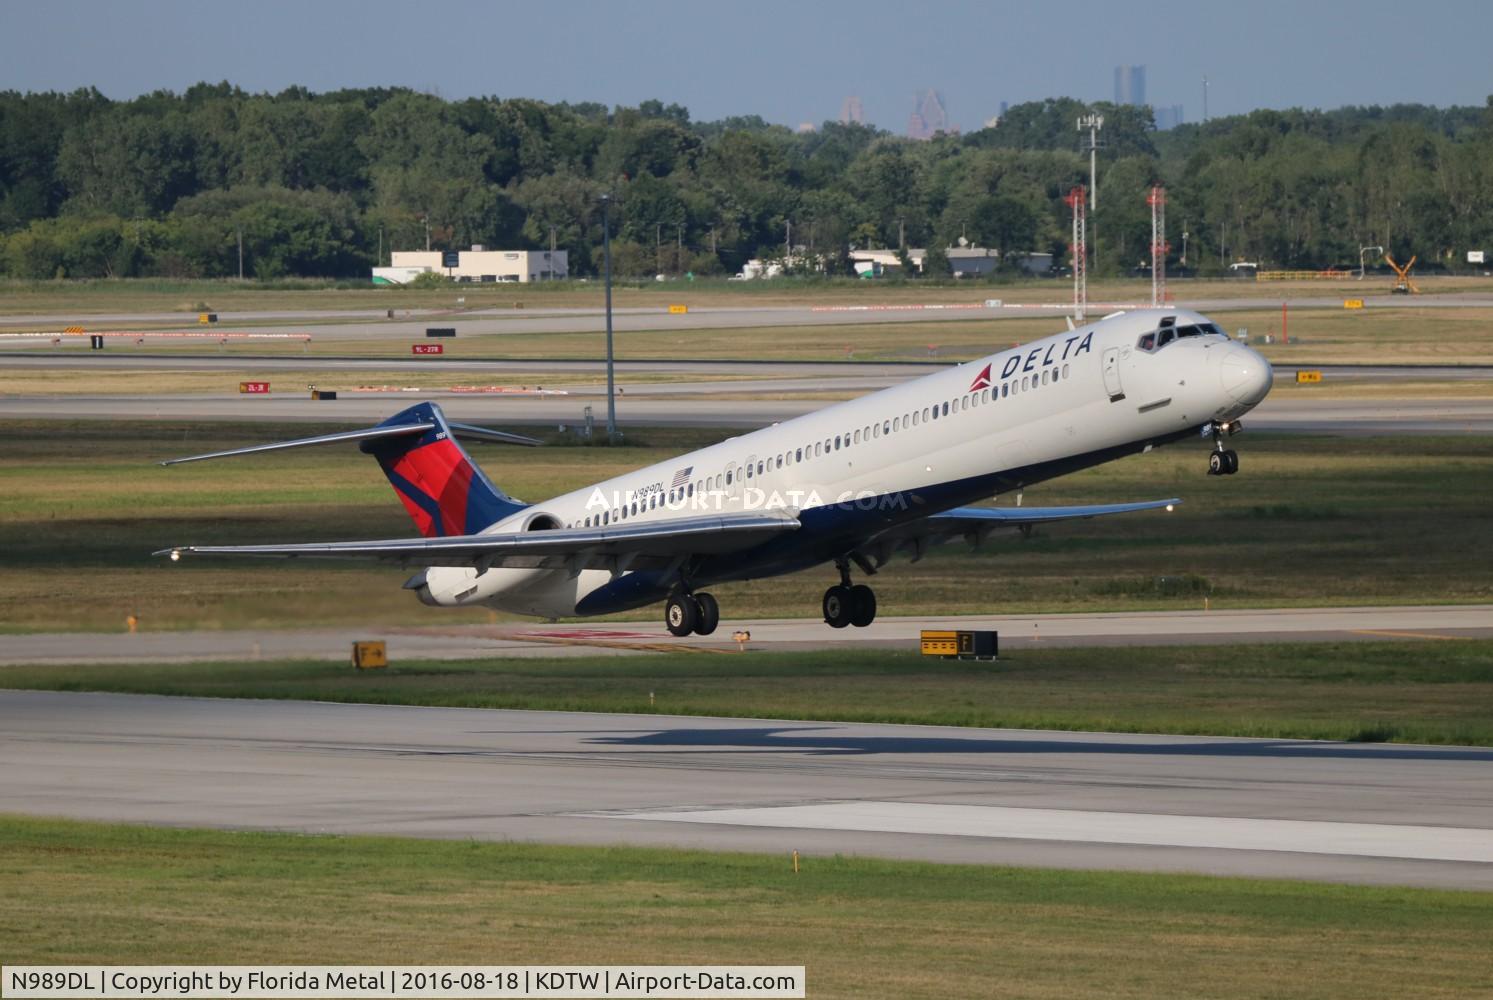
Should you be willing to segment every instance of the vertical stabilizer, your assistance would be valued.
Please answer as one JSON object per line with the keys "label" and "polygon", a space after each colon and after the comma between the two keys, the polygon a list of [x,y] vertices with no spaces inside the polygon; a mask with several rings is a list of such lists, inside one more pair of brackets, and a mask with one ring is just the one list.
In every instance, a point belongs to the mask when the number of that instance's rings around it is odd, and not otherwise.
{"label": "vertical stabilizer", "polygon": [[491,483],[456,440],[440,408],[432,402],[422,402],[395,415],[378,426],[394,426],[429,422],[436,425],[422,434],[365,441],[359,447],[376,458],[422,535],[436,537],[475,534],[527,506],[512,499]]}

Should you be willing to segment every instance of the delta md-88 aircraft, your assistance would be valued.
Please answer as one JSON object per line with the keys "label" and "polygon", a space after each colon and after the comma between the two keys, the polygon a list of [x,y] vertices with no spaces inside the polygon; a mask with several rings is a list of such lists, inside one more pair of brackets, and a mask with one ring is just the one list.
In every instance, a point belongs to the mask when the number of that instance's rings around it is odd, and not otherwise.
{"label": "delta md-88 aircraft", "polygon": [[[765,428],[535,504],[515,500],[496,487],[459,446],[457,437],[536,445],[534,440],[448,421],[436,404],[422,401],[372,428],[173,460],[167,464],[312,444],[353,441],[376,458],[423,536],[388,540],[168,548],[156,554],[373,559],[424,567],[404,584],[429,606],[483,606],[545,618],[602,615],[665,602],[665,626],[676,636],[714,632],[721,610],[704,586],[785,574],[832,563],[840,579],[823,594],[823,618],[833,628],[870,625],[878,608],[870,586],[852,583],[852,566],[868,577],[900,552],[919,560],[930,545],[962,537],[976,544],[994,530],[1172,506],[1178,499],[1057,508],[1019,506],[1020,491],[1035,483],[1187,438],[1211,438],[1208,474],[1233,474],[1239,459],[1224,443],[1273,385],[1270,364],[1201,315],[1178,309],[1127,312]],[[1015,492],[1018,506],[964,506]]]}

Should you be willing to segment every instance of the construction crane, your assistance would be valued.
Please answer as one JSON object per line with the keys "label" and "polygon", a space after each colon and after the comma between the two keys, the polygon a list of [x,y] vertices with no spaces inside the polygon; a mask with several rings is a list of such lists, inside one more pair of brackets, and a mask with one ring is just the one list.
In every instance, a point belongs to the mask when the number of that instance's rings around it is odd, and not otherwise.
{"label": "construction crane", "polygon": [[1394,260],[1392,256],[1386,253],[1385,260],[1395,273],[1398,279],[1392,290],[1392,294],[1419,294],[1420,291],[1411,278],[1410,273],[1418,258],[1414,254],[1407,263],[1402,267]]}

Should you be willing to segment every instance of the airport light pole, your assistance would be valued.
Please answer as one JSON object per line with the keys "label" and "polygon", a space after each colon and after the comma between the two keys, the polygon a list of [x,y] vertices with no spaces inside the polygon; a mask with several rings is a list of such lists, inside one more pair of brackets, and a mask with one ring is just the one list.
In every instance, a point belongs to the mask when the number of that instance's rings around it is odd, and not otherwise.
{"label": "airport light pole", "polygon": [[605,193],[600,196],[603,220],[606,351],[607,395],[607,438],[609,444],[615,444],[617,436],[616,417],[612,304],[612,266],[610,248],[609,219],[610,193]]}
{"label": "airport light pole", "polygon": [[[1104,123],[1103,115],[1090,114],[1077,119],[1077,128],[1079,132],[1088,131],[1087,147],[1090,154],[1090,163],[1089,208],[1091,214],[1097,210],[1097,149],[1099,145],[1098,134]],[[1097,266],[1097,225],[1090,225],[1087,240],[1089,246],[1093,247],[1095,262]]]}

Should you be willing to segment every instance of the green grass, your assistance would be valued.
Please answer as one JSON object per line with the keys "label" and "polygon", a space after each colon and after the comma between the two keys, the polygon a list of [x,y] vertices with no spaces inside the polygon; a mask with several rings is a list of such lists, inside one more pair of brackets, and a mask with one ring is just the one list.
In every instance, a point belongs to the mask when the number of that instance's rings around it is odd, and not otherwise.
{"label": "green grass", "polygon": [[1493,640],[1175,647],[1037,649],[1026,636],[1005,636],[1006,655],[997,663],[950,662],[892,650],[566,657],[396,663],[387,670],[359,674],[344,664],[320,662],[0,666],[0,687],[473,707],[829,720],[994,727],[1493,745]]}
{"label": "green grass", "polygon": [[1166,875],[1038,870],[807,856],[796,876],[787,857],[635,848],[594,848],[162,829],[14,818],[0,820],[1,937],[7,964],[785,964],[806,966],[810,997],[1154,998],[1160,996],[1351,998],[1370,996],[1466,997],[1488,988],[1487,929],[1493,922],[1493,894]]}
{"label": "green grass", "polygon": [[[1250,435],[1237,439],[1243,471],[1236,477],[1207,477],[1203,443],[1160,449],[1027,490],[1026,504],[1084,503],[1180,496],[1186,501],[1173,513],[1147,513],[1053,526],[1029,538],[997,537],[976,553],[957,543],[943,546],[918,563],[892,562],[875,579],[883,615],[1158,610],[1273,606],[1480,602],[1493,600],[1493,563],[1477,540],[1492,537],[1493,438],[1326,438]],[[115,630],[133,611],[149,629],[483,623],[488,612],[424,608],[398,588],[407,572],[374,566],[151,559],[150,551],[173,545],[398,537],[414,530],[375,463],[352,448],[309,449],[169,468],[154,464],[162,458],[272,440],[284,432],[263,425],[17,421],[0,442],[0,630]],[[518,497],[537,501],[722,438],[724,431],[647,429],[628,434],[633,447],[520,449],[479,446],[473,453],[494,481]],[[790,576],[715,588],[727,619],[815,615],[832,574],[823,568]],[[629,617],[653,622],[658,612],[646,608]],[[1156,584],[1163,578],[1185,578],[1187,587]]]}

